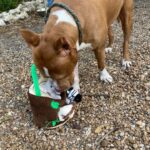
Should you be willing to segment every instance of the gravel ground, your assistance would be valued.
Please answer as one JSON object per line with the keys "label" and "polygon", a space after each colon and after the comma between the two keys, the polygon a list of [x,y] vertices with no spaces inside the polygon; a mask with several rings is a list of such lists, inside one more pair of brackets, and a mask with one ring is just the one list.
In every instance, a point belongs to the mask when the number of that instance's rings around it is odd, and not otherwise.
{"label": "gravel ground", "polygon": [[111,84],[104,84],[99,81],[97,65],[94,55],[90,50],[84,50],[79,53],[80,57],[79,63],[81,84],[81,89],[84,96],[82,101],[79,105],[74,118],[62,127],[54,130],[39,129],[33,124],[31,108],[27,99],[27,91],[31,83],[30,74],[31,56],[31,52],[19,34],[19,29],[23,27],[27,27],[35,31],[40,32],[44,23],[43,18],[41,18],[36,15],[32,15],[27,19],[5,27],[0,28],[0,100],[0,150],[30,150],[35,149],[46,150],[50,149],[55,150],[59,149],[66,150],[79,150],[83,149],[90,150],[96,149],[107,150],[126,150],[130,149],[141,150],[150,150],[150,66],[150,49],[149,45],[150,17],[150,2],[147,0],[137,0],[135,6],[135,11],[133,31],[130,47],[133,64],[129,70],[125,71],[120,66],[121,57],[122,33],[120,25],[117,23],[114,24],[115,41],[112,53],[107,54],[107,60],[108,69],[115,81]]}

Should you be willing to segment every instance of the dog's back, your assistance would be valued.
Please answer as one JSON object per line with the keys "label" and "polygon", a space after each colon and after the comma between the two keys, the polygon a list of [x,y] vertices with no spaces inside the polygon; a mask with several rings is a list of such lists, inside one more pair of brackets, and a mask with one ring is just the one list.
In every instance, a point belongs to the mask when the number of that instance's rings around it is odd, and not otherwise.
{"label": "dog's back", "polygon": [[[85,21],[85,20],[90,22],[91,24],[91,21],[98,21],[102,19],[101,17],[102,15],[105,19],[108,18],[107,21],[110,24],[112,21],[113,20],[117,18],[122,7],[123,7],[124,1],[125,0],[87,0],[89,1],[81,0],[77,0],[73,1],[67,0],[57,0],[54,2],[60,2],[64,3],[70,7],[70,8],[74,10],[74,11],[79,17],[81,21]],[[87,18],[89,19],[86,19]]]}

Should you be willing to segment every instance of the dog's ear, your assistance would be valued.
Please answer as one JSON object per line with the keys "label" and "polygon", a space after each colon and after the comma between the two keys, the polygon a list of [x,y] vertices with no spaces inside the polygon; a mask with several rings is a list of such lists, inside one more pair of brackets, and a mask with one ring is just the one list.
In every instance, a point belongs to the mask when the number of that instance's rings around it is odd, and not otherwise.
{"label": "dog's ear", "polygon": [[22,36],[25,40],[29,46],[34,46],[34,47],[39,45],[40,41],[40,37],[39,34],[38,34],[26,29],[21,29],[20,32]]}
{"label": "dog's ear", "polygon": [[64,37],[62,37],[58,39],[55,44],[55,48],[58,54],[63,55],[61,56],[66,56],[70,54],[71,50],[71,45],[68,40]]}

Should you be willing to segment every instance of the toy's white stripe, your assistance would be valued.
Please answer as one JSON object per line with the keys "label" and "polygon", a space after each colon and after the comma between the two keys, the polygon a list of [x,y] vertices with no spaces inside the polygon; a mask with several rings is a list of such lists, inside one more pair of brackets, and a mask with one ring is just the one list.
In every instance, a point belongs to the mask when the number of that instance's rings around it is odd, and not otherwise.
{"label": "toy's white stripe", "polygon": [[51,14],[57,16],[58,18],[56,24],[60,23],[61,22],[66,22],[76,27],[76,24],[74,20],[71,15],[70,16],[66,10],[58,10],[56,11],[55,11]]}

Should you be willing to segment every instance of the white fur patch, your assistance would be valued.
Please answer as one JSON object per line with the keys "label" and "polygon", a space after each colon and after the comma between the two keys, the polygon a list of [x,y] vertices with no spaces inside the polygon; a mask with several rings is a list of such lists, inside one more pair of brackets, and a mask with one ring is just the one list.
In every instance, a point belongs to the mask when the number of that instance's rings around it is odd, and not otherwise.
{"label": "white fur patch", "polygon": [[43,67],[44,71],[46,76],[50,77],[48,70],[46,67]]}
{"label": "white fur patch", "polygon": [[92,49],[93,48],[91,43],[84,43],[83,41],[79,47],[79,43],[77,41],[76,48],[77,46],[77,51],[79,51],[87,48]]}
{"label": "white fur patch", "polygon": [[68,105],[61,107],[58,113],[58,116],[60,121],[64,121],[65,120],[64,116],[65,118],[71,111],[73,107],[73,105],[71,104],[69,105]]}
{"label": "white fur patch", "polygon": [[78,91],[80,91],[79,80],[78,67],[78,62],[74,70],[74,81],[73,88]]}
{"label": "white fur patch", "polygon": [[58,18],[56,24],[60,23],[61,22],[66,22],[76,27],[76,24],[72,16],[68,14],[69,13],[65,10],[59,10],[55,11],[51,14],[57,16]]}
{"label": "white fur patch", "polygon": [[113,79],[110,75],[105,68],[100,72],[100,80],[101,80],[105,82],[110,82],[110,84],[113,80]]}
{"label": "white fur patch", "polygon": [[112,52],[112,48],[111,47],[107,47],[106,49],[105,47],[105,52],[107,53],[111,53]]}
{"label": "white fur patch", "polygon": [[124,58],[122,61],[122,65],[124,69],[126,69],[132,66],[130,65],[132,64],[131,61],[126,61]]}

